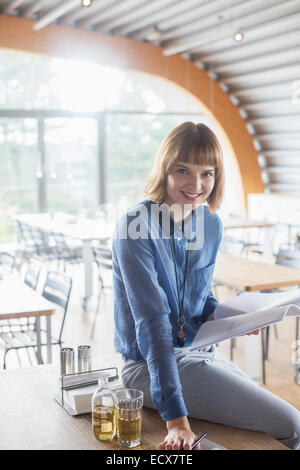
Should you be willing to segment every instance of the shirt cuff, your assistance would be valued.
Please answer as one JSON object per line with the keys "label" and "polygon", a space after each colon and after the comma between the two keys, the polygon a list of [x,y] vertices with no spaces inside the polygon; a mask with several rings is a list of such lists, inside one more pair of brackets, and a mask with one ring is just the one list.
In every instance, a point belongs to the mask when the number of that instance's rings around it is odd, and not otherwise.
{"label": "shirt cuff", "polygon": [[209,296],[206,301],[201,318],[201,322],[204,323],[205,323],[210,316],[214,311],[218,305],[219,304],[217,300],[214,298],[210,296]]}
{"label": "shirt cuff", "polygon": [[156,408],[160,415],[163,420],[166,421],[189,415],[186,408],[185,403],[182,397],[175,397],[173,398],[168,400],[161,403],[155,403]]}

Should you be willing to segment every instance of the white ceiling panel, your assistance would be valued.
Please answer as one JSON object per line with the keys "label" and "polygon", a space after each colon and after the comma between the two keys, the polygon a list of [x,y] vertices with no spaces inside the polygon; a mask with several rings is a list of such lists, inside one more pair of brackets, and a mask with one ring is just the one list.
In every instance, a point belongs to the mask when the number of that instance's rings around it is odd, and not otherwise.
{"label": "white ceiling panel", "polygon": [[[126,37],[134,41],[146,41],[160,46],[164,55],[182,54],[212,76],[228,94],[246,121],[256,149],[260,152],[259,161],[264,166],[266,191],[300,193],[300,173],[294,169],[300,167],[300,0],[204,0],[94,0],[90,7],[82,8],[80,0],[0,0],[0,13],[35,19],[34,29],[42,29],[53,23]],[[240,30],[243,34],[243,40],[239,42],[234,41],[234,34]]]}

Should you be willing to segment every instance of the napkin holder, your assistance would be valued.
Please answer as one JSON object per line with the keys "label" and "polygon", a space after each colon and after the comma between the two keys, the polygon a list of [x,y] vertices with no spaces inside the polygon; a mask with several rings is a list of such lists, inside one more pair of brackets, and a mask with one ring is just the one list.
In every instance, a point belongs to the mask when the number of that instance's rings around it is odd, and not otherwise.
{"label": "napkin holder", "polygon": [[62,375],[59,379],[60,385],[60,392],[56,394],[55,399],[69,414],[73,416],[91,413],[91,398],[98,385],[98,379],[104,376],[108,377],[111,389],[115,390],[124,388],[119,379],[118,369],[115,367],[110,368],[100,369],[85,372],[66,374]]}

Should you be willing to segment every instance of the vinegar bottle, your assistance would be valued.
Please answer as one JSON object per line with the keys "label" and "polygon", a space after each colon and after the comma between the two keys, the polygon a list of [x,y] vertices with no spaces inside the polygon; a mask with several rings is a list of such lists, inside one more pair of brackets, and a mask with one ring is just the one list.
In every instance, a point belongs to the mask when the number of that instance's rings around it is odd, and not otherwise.
{"label": "vinegar bottle", "polygon": [[113,393],[110,389],[108,383],[108,377],[102,377],[98,379],[98,387],[93,396],[92,401],[92,419],[93,433],[96,438],[101,441],[106,440],[111,440],[114,438],[116,431],[115,408],[114,405],[114,397]]}

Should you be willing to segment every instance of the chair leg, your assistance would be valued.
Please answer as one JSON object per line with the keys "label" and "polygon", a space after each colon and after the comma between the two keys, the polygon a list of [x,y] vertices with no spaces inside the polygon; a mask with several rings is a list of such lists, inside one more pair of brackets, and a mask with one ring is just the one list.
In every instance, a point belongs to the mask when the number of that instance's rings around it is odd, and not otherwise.
{"label": "chair leg", "polygon": [[300,348],[299,339],[299,318],[297,315],[296,320],[296,360],[298,363],[299,355],[299,346]]}
{"label": "chair leg", "polygon": [[266,380],[266,374],[265,363],[266,359],[265,348],[265,344],[264,331],[261,331],[261,340],[262,358],[262,381],[265,386]]}
{"label": "chair leg", "polygon": [[270,327],[269,325],[266,329],[266,334],[265,351],[265,357],[266,361],[268,359],[269,347],[270,328]]}
{"label": "chair leg", "polygon": [[5,350],[3,360],[3,368],[5,371],[6,367],[6,357],[7,353],[11,350],[9,349],[7,350]]}
{"label": "chair leg", "polygon": [[102,289],[99,290],[99,291],[97,304],[94,317],[91,333],[91,339],[93,339],[94,335],[94,333],[96,325],[97,316],[99,311]]}
{"label": "chair leg", "polygon": [[230,360],[233,361],[234,351],[234,349],[236,345],[236,339],[234,338],[230,340]]}

